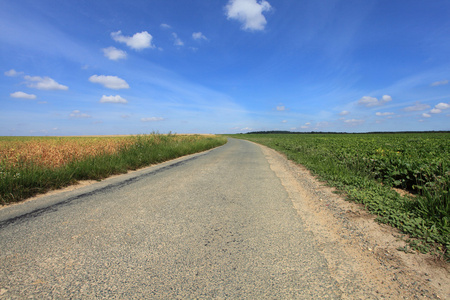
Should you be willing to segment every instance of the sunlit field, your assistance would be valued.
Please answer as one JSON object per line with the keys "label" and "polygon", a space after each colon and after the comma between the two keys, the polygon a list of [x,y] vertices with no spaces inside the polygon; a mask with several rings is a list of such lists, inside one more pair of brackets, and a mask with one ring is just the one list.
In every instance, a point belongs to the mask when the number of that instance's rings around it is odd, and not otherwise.
{"label": "sunlit field", "polygon": [[189,135],[171,135],[150,134],[150,135],[106,137],[0,137],[0,203],[5,204],[21,200],[49,190],[63,187],[75,183],[79,180],[99,180],[114,174],[118,174],[185,155],[207,150],[225,143],[226,138],[215,136]]}
{"label": "sunlit field", "polygon": [[378,221],[393,225],[414,238],[410,242],[410,247],[404,251],[416,250],[424,252],[432,250],[449,258],[450,238],[450,133],[398,133],[396,134],[243,134],[233,136],[241,139],[245,139],[266,145],[286,154],[288,158],[303,165],[329,184],[338,188],[350,200],[364,204],[367,209],[378,216]]}

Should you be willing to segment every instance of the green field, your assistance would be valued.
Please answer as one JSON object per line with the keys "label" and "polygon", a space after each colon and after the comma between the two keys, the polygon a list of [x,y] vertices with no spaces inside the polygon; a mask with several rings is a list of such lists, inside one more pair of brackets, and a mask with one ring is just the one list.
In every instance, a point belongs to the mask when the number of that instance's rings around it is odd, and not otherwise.
{"label": "green field", "polygon": [[393,133],[391,134],[247,134],[231,135],[236,138],[250,140],[270,147],[286,154],[288,158],[306,167],[321,179],[327,181],[329,185],[334,186],[350,200],[363,204],[372,213],[378,215],[377,220],[398,228],[409,236],[409,245],[404,251],[415,250],[423,252],[432,251],[449,260],[450,238],[450,133]]}
{"label": "green field", "polygon": [[217,136],[185,135],[170,135],[150,134],[151,135],[107,137],[0,137],[0,204],[16,202],[53,189],[57,189],[75,183],[80,180],[99,180],[115,174],[119,174],[186,155],[210,149],[226,143],[226,138]]}

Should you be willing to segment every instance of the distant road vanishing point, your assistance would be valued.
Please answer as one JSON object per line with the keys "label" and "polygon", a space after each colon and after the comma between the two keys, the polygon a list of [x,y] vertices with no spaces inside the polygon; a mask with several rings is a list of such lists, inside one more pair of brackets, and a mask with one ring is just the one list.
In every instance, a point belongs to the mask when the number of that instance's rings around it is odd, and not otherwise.
{"label": "distant road vanishing point", "polygon": [[[330,299],[351,298],[354,292],[373,298],[375,293],[357,282],[343,286],[337,279],[312,232],[308,230],[293,205],[288,193],[270,165],[260,146],[246,141],[230,139],[226,145],[203,153],[196,154],[120,176],[77,189],[6,207],[0,210],[0,298],[107,298],[130,299],[211,299],[215,298],[282,299]],[[340,274],[350,278],[356,274]]]}

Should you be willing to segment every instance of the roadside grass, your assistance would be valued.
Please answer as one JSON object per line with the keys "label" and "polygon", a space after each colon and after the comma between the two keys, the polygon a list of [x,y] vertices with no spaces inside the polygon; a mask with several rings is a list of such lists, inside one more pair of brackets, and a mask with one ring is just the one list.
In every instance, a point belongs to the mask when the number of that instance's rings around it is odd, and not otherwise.
{"label": "roadside grass", "polygon": [[75,183],[80,180],[100,180],[115,174],[119,174],[186,155],[204,151],[225,144],[227,138],[218,136],[149,134],[145,135],[117,137],[0,137],[0,204],[6,204],[19,201],[47,191],[64,187]]}
{"label": "roadside grass", "polygon": [[[445,260],[450,261],[450,197],[449,193],[450,183],[450,133],[403,133],[401,134],[251,134],[229,135],[236,138],[250,140],[270,147],[286,154],[289,159],[301,164],[330,185],[335,187],[350,200],[364,204],[368,211],[378,216],[377,221],[396,227],[409,236],[407,240],[410,246],[402,251],[411,249],[424,253],[431,252]],[[402,189],[407,192],[401,195],[393,188]]]}

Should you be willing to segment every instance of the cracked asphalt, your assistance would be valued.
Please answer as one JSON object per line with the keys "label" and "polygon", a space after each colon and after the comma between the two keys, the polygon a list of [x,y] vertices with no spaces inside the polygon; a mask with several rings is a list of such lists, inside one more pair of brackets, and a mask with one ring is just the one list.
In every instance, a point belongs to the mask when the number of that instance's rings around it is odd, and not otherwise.
{"label": "cracked asphalt", "polygon": [[70,192],[66,192],[0,209],[0,297],[5,299],[28,298],[204,299],[341,299],[343,294],[338,283],[331,274],[326,260],[319,250],[313,235],[300,218],[280,180],[272,170],[260,147],[247,141],[230,139],[226,145],[201,154],[197,154],[96,183]]}

